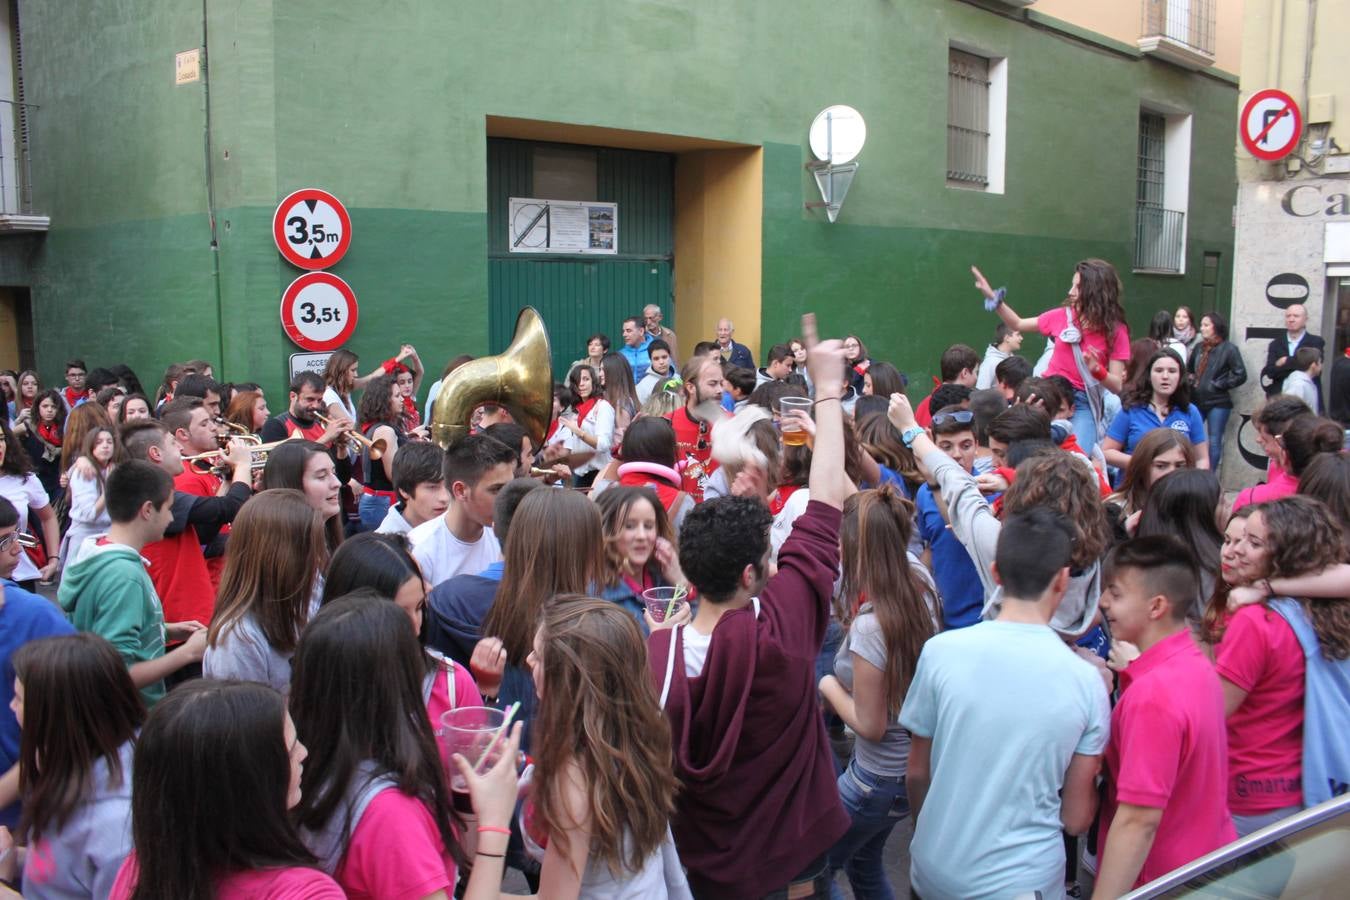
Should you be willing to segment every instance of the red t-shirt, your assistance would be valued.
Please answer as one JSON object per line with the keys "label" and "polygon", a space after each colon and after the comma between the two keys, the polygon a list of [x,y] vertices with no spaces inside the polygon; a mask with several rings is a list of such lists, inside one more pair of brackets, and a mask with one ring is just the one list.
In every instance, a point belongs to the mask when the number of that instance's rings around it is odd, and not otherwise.
{"label": "red t-shirt", "polygon": [[182,531],[145,546],[141,555],[150,562],[149,573],[163,609],[164,621],[169,623],[195,620],[205,625],[210,623],[214,609],[215,592],[196,531],[191,525]]}
{"label": "red t-shirt", "polygon": [[1147,649],[1121,673],[1121,698],[1112,714],[1111,735],[1105,756],[1109,790],[1101,811],[1098,854],[1105,852],[1109,829],[1120,802],[1162,810],[1162,816],[1150,851],[1133,886],[1137,887],[1235,840],[1236,834],[1227,803],[1227,746],[1223,694],[1217,673],[1185,629]]}
{"label": "red t-shirt", "polygon": [[[185,465],[183,472],[174,478],[175,489],[182,492],[204,497],[213,497],[218,495],[219,489],[223,482],[219,476],[208,470],[202,470],[194,464]],[[222,554],[217,556],[205,558],[206,568],[212,584],[213,592],[218,591],[225,558]],[[227,524],[220,528],[220,535],[228,535],[231,527]]]}
{"label": "red t-shirt", "polygon": [[[214,886],[214,896],[219,900],[344,900],[345,896],[334,880],[323,872],[310,868],[296,866],[281,868],[236,872],[217,881]],[[122,864],[109,895],[110,900],[128,900],[131,896],[139,876],[134,850]]]}
{"label": "red t-shirt", "polygon": [[431,813],[421,801],[392,787],[380,792],[372,799],[358,823],[336,873],[336,879],[349,898],[356,900],[360,898],[419,898],[442,890],[452,896],[456,881],[456,866],[441,837]]}
{"label": "red t-shirt", "polygon": [[[1076,389],[1082,390],[1084,385],[1071,344],[1059,339],[1068,323],[1068,308],[1058,307],[1042,313],[1037,319],[1039,332],[1046,336],[1055,338],[1054,350],[1043,376],[1064,375]],[[1108,346],[1106,335],[1098,331],[1082,331],[1081,344],[1085,356],[1095,350],[1103,365],[1108,367],[1111,360],[1128,361],[1130,357],[1130,346],[1128,330],[1124,323],[1117,323]],[[1075,326],[1082,330],[1082,318],[1075,314],[1074,319]]]}
{"label": "red t-shirt", "polygon": [[1305,661],[1300,642],[1282,616],[1262,604],[1243,607],[1231,617],[1217,653],[1216,668],[1220,677],[1248,693],[1244,701],[1227,719],[1228,753],[1228,803],[1232,813],[1249,817],[1304,803],[1301,788],[1305,679]]}
{"label": "red t-shirt", "polygon": [[698,422],[690,418],[686,408],[682,407],[666,416],[671,422],[675,433],[677,445],[677,468],[681,468],[683,481],[682,489],[693,496],[696,502],[702,502],[704,487],[708,478],[719,467],[717,461],[712,459],[711,440],[711,423]]}
{"label": "red t-shirt", "polygon": [[915,419],[917,424],[925,428],[931,427],[932,421],[932,413],[931,409],[932,393],[923,399],[915,410]]}

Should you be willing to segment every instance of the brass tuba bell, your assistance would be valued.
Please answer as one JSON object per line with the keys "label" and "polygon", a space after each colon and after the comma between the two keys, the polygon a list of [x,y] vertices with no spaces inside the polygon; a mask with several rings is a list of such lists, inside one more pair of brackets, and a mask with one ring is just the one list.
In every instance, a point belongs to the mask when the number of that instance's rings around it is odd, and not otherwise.
{"label": "brass tuba bell", "polygon": [[552,417],[553,401],[553,384],[549,341],[542,318],[533,307],[525,307],[519,313],[512,342],[501,355],[475,359],[460,366],[445,378],[432,410],[431,423],[431,439],[445,450],[468,433],[473,411],[484,404],[493,403],[505,407],[516,422],[525,428],[537,446],[542,443]]}

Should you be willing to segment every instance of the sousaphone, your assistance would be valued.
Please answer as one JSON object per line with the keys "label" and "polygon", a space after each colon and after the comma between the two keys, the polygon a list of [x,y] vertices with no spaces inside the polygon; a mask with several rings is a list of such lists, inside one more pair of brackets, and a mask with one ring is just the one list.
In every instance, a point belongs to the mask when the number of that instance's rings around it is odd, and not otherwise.
{"label": "sousaphone", "polygon": [[446,376],[432,409],[431,424],[431,439],[445,450],[469,433],[471,419],[475,410],[486,403],[506,407],[516,422],[526,429],[537,446],[542,444],[552,417],[553,399],[552,363],[548,335],[541,316],[531,307],[525,307],[519,313],[512,342],[501,355],[475,359],[462,365]]}

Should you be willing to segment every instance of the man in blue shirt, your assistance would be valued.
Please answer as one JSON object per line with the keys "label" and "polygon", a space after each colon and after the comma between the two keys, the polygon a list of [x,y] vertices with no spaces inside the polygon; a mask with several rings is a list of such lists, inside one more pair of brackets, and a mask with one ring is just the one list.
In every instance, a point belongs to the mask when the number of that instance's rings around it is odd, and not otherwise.
{"label": "man in blue shirt", "polygon": [[[918,514],[919,533],[930,556],[929,566],[942,598],[944,629],[966,628],[979,620],[985,598],[981,579],[967,551],[949,527],[931,487],[926,484],[920,487],[915,500]],[[931,429],[934,441],[940,449],[960,465],[965,471],[973,474],[978,446],[974,433],[973,412],[958,406],[946,406],[933,416]]]}
{"label": "man in blue shirt", "polygon": [[19,725],[10,707],[15,676],[11,661],[15,651],[30,641],[51,636],[70,634],[75,631],[55,604],[18,586],[11,579],[25,548],[19,543],[17,511],[8,500],[0,497],[0,582],[3,586],[3,594],[0,598],[0,824],[14,830],[19,818],[18,787]]}
{"label": "man in blue shirt", "polygon": [[646,331],[641,317],[630,317],[623,320],[622,329],[623,342],[619,350],[627,360],[633,371],[635,384],[645,376],[650,366],[649,348],[654,338]]}

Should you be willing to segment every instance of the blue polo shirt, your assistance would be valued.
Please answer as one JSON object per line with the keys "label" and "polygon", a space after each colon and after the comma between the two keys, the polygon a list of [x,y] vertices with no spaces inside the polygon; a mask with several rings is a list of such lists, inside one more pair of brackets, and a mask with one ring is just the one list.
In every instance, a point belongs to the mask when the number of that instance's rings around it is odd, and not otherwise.
{"label": "blue polo shirt", "polygon": [[1207,441],[1203,417],[1195,405],[1191,404],[1184,409],[1174,407],[1162,421],[1150,405],[1132,406],[1124,409],[1112,420],[1106,436],[1121,442],[1123,452],[1129,454],[1145,434],[1158,428],[1170,428],[1184,435],[1195,445]]}
{"label": "blue polo shirt", "polygon": [[[0,610],[0,775],[5,772],[18,761],[20,734],[18,723],[9,705],[13,698],[14,671],[12,661],[13,654],[27,642],[51,636],[72,634],[76,631],[54,603],[19,587],[7,578],[3,583],[4,602]],[[13,829],[17,826],[20,810],[19,803],[0,809],[0,824]]]}
{"label": "blue polo shirt", "polygon": [[924,484],[919,489],[915,500],[920,535],[931,553],[931,573],[941,596],[944,630],[968,627],[978,622],[984,605],[985,595],[978,571],[965,548],[946,524],[928,485]]}
{"label": "blue polo shirt", "polygon": [[633,347],[622,341],[620,342],[619,351],[626,359],[633,371],[635,383],[642,380],[650,367],[649,347],[654,338],[644,331],[644,340],[639,346]]}

